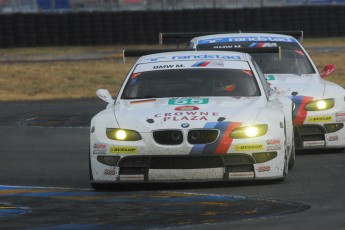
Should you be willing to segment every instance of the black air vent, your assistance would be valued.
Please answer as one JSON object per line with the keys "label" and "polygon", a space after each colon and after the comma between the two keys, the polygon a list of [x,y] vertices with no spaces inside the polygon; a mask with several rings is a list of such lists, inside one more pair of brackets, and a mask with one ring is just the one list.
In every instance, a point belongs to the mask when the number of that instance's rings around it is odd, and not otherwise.
{"label": "black air vent", "polygon": [[188,132],[188,142],[191,144],[207,144],[215,142],[217,140],[219,133],[219,131],[217,130],[205,130],[202,129],[198,130],[192,130]]}
{"label": "black air vent", "polygon": [[153,137],[155,141],[159,144],[164,145],[178,145],[182,143],[183,141],[183,135],[182,131],[178,130],[161,130],[159,131],[154,131],[153,133]]}

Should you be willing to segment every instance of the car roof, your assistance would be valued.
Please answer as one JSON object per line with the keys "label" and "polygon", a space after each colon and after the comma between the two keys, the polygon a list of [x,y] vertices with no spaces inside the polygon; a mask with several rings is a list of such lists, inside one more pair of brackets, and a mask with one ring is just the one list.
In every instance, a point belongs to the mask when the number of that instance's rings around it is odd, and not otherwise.
{"label": "car roof", "polygon": [[197,50],[193,51],[179,51],[173,52],[157,53],[143,56],[138,59],[137,64],[148,63],[167,61],[175,61],[188,60],[192,61],[211,60],[234,61],[239,61],[248,62],[250,55],[246,53],[237,52],[231,51],[220,51],[216,50],[204,51],[200,51]]}
{"label": "car roof", "polygon": [[[228,38],[234,38],[232,37],[240,38],[244,38],[243,40],[235,40],[238,42],[245,41],[256,41],[261,39],[263,41],[274,41],[279,42],[277,41],[284,42],[297,42],[297,41],[293,36],[281,34],[269,33],[225,33],[221,34],[215,34],[196,37],[191,40],[196,44],[199,44],[201,40],[202,41],[210,40],[209,44],[210,43],[215,43],[210,41],[213,39]],[[248,40],[245,40],[245,38],[248,38]],[[252,38],[252,40],[249,39]]]}

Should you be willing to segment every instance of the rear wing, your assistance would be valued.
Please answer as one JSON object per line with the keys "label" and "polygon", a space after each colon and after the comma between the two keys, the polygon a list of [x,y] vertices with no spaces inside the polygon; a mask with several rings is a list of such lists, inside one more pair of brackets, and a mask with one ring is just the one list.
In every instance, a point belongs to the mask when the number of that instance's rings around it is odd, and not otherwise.
{"label": "rear wing", "polygon": [[189,51],[203,51],[208,50],[212,51],[213,50],[228,51],[232,51],[246,53],[252,54],[253,53],[277,53],[279,54],[279,58],[281,58],[281,47],[270,47],[250,48],[236,48],[232,47],[230,48],[226,47],[222,48],[218,48],[216,49],[212,47],[199,47],[201,48],[193,49],[141,49],[123,50],[123,61],[125,64],[126,57],[138,57],[151,54],[162,53],[166,52]]}
{"label": "rear wing", "polygon": [[185,42],[187,42],[196,37],[207,35],[217,34],[238,33],[272,33],[277,34],[288,35],[293,37],[299,41],[301,43],[303,42],[303,38],[304,34],[303,31],[243,31],[239,30],[241,31],[215,32],[182,32],[178,33],[172,32],[163,33],[159,33],[159,44],[163,46],[164,40],[172,40],[176,41],[177,45],[179,45],[180,41]]}

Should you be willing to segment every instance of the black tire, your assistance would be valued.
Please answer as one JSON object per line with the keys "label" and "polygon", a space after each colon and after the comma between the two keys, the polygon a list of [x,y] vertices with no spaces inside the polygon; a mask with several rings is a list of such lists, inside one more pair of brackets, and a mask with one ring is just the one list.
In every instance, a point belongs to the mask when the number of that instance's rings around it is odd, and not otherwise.
{"label": "black tire", "polygon": [[335,148],[334,151],[335,153],[339,153],[344,152],[345,148]]}
{"label": "black tire", "polygon": [[295,146],[293,142],[292,148],[294,149],[292,149],[290,158],[288,164],[288,168],[291,169],[293,168],[295,161]]}

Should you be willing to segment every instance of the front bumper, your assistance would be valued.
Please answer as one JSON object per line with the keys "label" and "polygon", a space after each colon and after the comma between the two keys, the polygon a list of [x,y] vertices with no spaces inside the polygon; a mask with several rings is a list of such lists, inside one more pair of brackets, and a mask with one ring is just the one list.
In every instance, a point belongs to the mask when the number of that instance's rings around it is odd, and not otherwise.
{"label": "front bumper", "polygon": [[295,125],[294,127],[295,145],[296,149],[309,149],[332,148],[345,148],[345,129],[343,123],[329,123],[327,124],[311,124]]}
{"label": "front bumper", "polygon": [[254,158],[247,154],[238,153],[234,154],[206,156],[176,155],[172,156],[161,155],[129,156],[123,157],[117,162],[116,166],[107,166],[100,162],[100,158],[105,157],[101,155],[91,158],[92,164],[92,181],[97,183],[102,182],[111,183],[144,182],[175,182],[198,181],[222,181],[243,180],[266,179],[274,179],[283,177],[283,168],[278,166],[284,161],[284,156],[279,155],[270,161],[262,163],[256,163]]}

